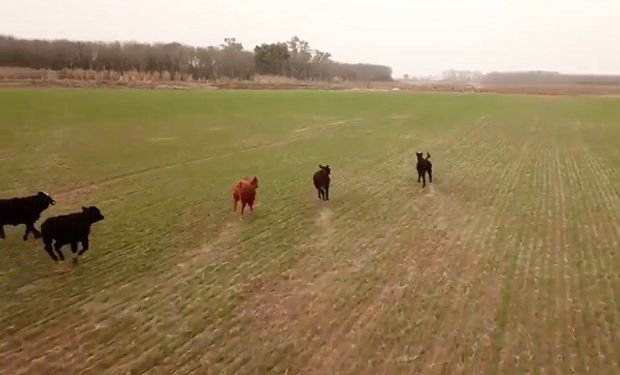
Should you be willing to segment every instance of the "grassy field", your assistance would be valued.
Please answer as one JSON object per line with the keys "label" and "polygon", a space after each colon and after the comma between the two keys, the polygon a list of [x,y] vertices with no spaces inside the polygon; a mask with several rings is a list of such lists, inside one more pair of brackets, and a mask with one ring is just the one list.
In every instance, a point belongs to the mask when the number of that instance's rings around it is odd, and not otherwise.
{"label": "grassy field", "polygon": [[[91,247],[79,265],[52,263],[38,241],[21,241],[22,228],[7,227],[7,240],[1,242],[0,372],[4,374],[236,373],[467,374],[610,374],[620,372],[620,98],[605,98],[343,92],[161,91],[105,90],[15,90],[0,90],[0,195],[5,197],[47,190],[59,203],[44,213],[45,217],[78,210],[82,205],[98,205],[107,219],[93,227]],[[260,181],[255,212],[244,219],[232,212],[231,187],[239,177],[257,175]],[[434,165],[435,183],[423,190],[415,181],[414,150],[430,151]],[[310,178],[320,162],[332,166],[331,201],[319,202]]]}

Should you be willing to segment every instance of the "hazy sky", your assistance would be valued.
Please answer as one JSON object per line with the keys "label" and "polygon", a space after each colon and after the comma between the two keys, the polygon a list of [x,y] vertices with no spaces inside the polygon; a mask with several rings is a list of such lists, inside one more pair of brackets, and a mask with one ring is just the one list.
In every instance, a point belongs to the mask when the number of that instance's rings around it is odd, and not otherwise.
{"label": "hazy sky", "polygon": [[247,50],[262,42],[284,41],[295,35],[310,42],[312,47],[331,52],[335,60],[346,62],[365,62],[385,64],[393,67],[395,77],[407,73],[419,75],[439,73],[449,68],[487,71],[496,70],[554,70],[571,73],[620,73],[620,0],[312,0],[97,0],[0,0],[0,33],[29,38],[62,38],[88,40],[176,41],[198,46],[219,44],[225,37],[237,37]]}

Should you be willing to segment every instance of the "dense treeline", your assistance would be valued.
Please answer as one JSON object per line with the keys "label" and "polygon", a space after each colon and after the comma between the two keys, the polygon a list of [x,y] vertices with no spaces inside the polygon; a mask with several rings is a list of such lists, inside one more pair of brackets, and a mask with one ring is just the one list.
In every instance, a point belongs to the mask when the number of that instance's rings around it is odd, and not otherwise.
{"label": "dense treeline", "polygon": [[109,43],[60,40],[26,40],[0,35],[0,66],[20,67],[53,70],[77,70],[120,73],[121,77],[127,71],[148,73],[156,76],[184,80],[214,80],[223,78],[247,80],[258,74],[276,75],[306,80],[349,80],[380,81],[391,80],[391,69],[385,66],[366,64],[346,64],[333,61],[329,53],[310,48],[309,43],[295,37],[285,43],[263,44],[255,47],[254,51],[246,51],[241,43],[232,38],[226,38],[223,44],[217,46],[201,47],[188,46],[178,43],[161,43],[151,44],[131,42],[115,42]]}

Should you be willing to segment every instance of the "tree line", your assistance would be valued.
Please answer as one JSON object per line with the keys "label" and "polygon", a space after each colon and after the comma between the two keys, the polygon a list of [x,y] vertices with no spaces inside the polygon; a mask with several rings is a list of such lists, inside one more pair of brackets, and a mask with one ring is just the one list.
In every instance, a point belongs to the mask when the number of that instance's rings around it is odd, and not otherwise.
{"label": "tree line", "polygon": [[311,48],[308,42],[295,37],[286,42],[265,43],[255,47],[253,51],[248,51],[234,38],[226,38],[222,44],[216,46],[198,47],[175,43],[99,42],[92,42],[61,40],[31,40],[14,38],[9,36],[0,36],[0,66],[53,70],[80,70],[102,72],[115,72],[123,75],[127,72],[145,72],[161,78],[165,76],[171,79],[190,80],[217,80],[222,78],[245,80],[252,79],[256,74],[284,76],[304,80],[326,80],[381,81],[391,80],[391,67],[371,64],[350,64],[333,61],[330,53]]}

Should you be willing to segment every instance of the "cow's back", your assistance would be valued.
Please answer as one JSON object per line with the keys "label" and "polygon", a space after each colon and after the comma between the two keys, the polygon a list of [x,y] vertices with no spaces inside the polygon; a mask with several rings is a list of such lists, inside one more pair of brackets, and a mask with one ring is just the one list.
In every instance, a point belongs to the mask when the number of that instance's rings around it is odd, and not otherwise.
{"label": "cow's back", "polygon": [[86,219],[82,217],[82,213],[74,213],[48,218],[50,219],[45,220],[41,226],[41,230],[43,234],[47,233],[57,236],[69,236],[73,234],[80,234],[89,232],[90,225]]}
{"label": "cow's back", "polygon": [[242,181],[239,186],[240,190],[240,195],[242,202],[246,202],[250,203],[254,201],[256,194],[256,189],[252,184],[251,182],[247,181]]}
{"label": "cow's back", "polygon": [[234,185],[233,192],[233,199],[237,201],[240,200],[241,200],[241,194],[243,183],[247,181],[244,180],[240,180]]}
{"label": "cow's back", "polygon": [[33,210],[27,199],[21,198],[14,198],[10,199],[6,199],[0,200],[0,224],[6,224],[15,225],[22,224],[25,218],[30,215]]}
{"label": "cow's back", "polygon": [[313,180],[314,184],[317,189],[320,188],[325,187],[329,185],[330,179],[322,170],[318,170],[313,176]]}
{"label": "cow's back", "polygon": [[14,199],[0,199],[0,225],[5,224],[10,224],[8,221],[14,216],[13,211],[14,213],[13,204]]}

